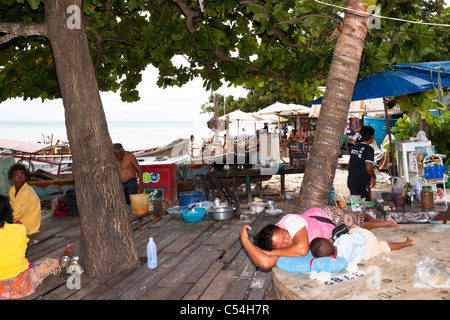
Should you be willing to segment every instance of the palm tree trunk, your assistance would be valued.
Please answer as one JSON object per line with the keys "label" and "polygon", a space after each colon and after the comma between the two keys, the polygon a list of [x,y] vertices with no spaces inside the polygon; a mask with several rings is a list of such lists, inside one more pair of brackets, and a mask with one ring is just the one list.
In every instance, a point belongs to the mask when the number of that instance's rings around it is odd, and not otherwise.
{"label": "palm tree trunk", "polygon": [[[368,15],[364,13],[357,13],[347,10],[341,25],[341,33],[338,38],[330,69],[326,90],[323,99],[314,142],[309,158],[297,203],[300,212],[315,206],[322,206],[327,204],[334,179],[337,163],[340,153],[340,149],[345,131],[350,104],[360,68],[361,57],[367,32],[367,21]],[[348,0],[345,8],[367,12],[358,0]]]}

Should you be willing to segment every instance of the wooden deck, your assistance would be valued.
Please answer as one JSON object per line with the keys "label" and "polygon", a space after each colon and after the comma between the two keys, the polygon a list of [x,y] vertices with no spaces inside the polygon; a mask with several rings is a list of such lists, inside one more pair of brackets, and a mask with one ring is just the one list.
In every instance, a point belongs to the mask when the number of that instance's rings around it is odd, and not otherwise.
{"label": "wooden deck", "polygon": [[[255,267],[244,250],[239,239],[239,228],[245,224],[250,224],[254,232],[268,223],[277,221],[280,217],[263,214],[257,215],[249,214],[239,220],[215,221],[208,217],[200,223],[190,224],[175,218],[167,216],[163,219],[157,220],[148,215],[132,221],[135,242],[141,262],[141,267],[136,270],[128,270],[114,276],[96,279],[88,275],[82,276],[79,289],[70,289],[66,282],[70,275],[49,276],[37,289],[35,293],[24,299],[31,300],[213,300],[269,300],[276,299],[272,284],[272,272],[263,272]],[[74,247],[76,254],[79,253],[80,231],[78,217],[57,217],[47,214],[43,216],[40,232],[33,238],[39,241],[28,248],[27,257],[31,262],[43,257],[59,258],[64,250],[65,245],[70,243]],[[146,263],[146,247],[149,237],[153,237],[158,249],[158,268],[149,270]],[[84,257],[80,256],[81,265]]]}

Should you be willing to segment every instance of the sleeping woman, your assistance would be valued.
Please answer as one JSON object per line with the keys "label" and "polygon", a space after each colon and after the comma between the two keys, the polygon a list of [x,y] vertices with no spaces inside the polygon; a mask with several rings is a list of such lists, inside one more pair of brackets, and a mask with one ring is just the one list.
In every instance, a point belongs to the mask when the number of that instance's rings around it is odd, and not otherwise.
{"label": "sleeping woman", "polygon": [[[264,270],[268,270],[275,266],[279,257],[296,257],[308,255],[310,242],[315,238],[319,237],[330,238],[332,231],[336,225],[344,223],[350,229],[356,227],[371,229],[378,227],[396,226],[395,221],[385,221],[374,219],[369,215],[342,209],[337,207],[328,206],[320,208],[312,208],[301,214],[286,214],[276,225],[270,224],[264,227],[257,235],[255,245],[251,242],[248,236],[248,231],[252,228],[248,225],[243,226],[240,231],[240,238],[243,245],[252,260],[256,266]],[[324,221],[320,217],[330,219],[334,225]]]}

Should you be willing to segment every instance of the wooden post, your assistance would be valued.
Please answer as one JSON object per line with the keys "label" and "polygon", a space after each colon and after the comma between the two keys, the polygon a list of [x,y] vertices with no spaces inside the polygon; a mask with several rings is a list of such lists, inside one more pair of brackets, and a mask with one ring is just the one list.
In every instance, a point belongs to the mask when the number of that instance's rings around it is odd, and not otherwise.
{"label": "wooden post", "polygon": [[387,127],[388,136],[389,140],[390,150],[389,149],[390,155],[393,171],[393,176],[397,176],[395,166],[395,161],[394,154],[392,148],[391,134],[390,127],[389,118],[387,108],[387,103],[385,98],[383,98],[383,102],[384,106],[385,116]]}

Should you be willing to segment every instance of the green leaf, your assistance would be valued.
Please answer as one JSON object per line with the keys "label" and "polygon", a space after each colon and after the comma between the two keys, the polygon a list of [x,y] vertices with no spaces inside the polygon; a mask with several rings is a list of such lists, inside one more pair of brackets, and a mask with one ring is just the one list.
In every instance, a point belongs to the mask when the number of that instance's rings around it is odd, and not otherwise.
{"label": "green leaf", "polygon": [[172,40],[177,41],[179,41],[183,39],[184,38],[183,35],[179,34],[174,34],[176,35],[171,35]]}
{"label": "green leaf", "polygon": [[229,9],[227,10],[233,10],[238,4],[239,6],[239,0],[225,0],[224,3],[225,8]]}
{"label": "green leaf", "polygon": [[28,0],[28,2],[32,9],[34,10],[38,9],[39,5],[39,3],[42,1],[40,0]]}

